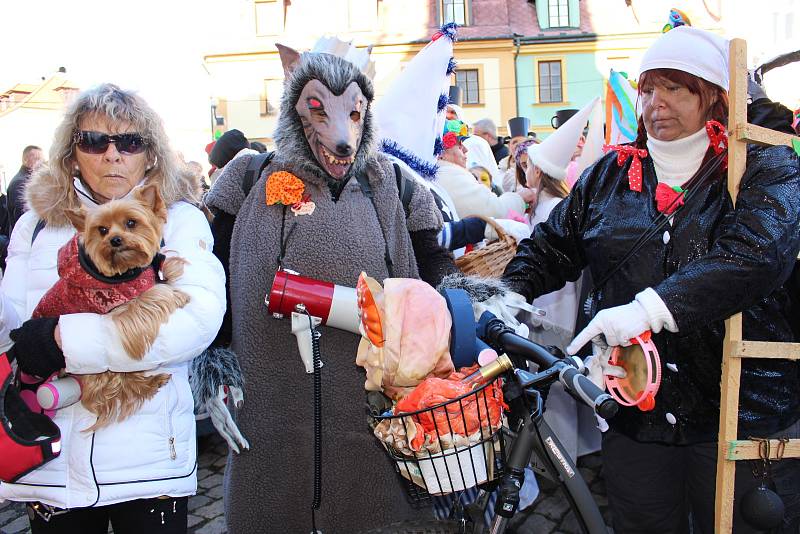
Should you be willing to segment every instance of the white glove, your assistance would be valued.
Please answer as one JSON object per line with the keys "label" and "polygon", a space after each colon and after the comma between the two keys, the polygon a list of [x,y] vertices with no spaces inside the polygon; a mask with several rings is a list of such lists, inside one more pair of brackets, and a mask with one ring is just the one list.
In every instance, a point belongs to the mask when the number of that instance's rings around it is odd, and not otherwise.
{"label": "white glove", "polygon": [[207,401],[206,408],[210,416],[213,425],[217,431],[227,443],[230,449],[236,453],[240,453],[240,448],[249,450],[250,446],[248,442],[242,435],[231,415],[225,402],[226,395],[226,387],[229,392],[235,406],[240,407],[243,402],[243,393],[241,389],[236,387],[219,386],[218,394]]}
{"label": "white glove", "polygon": [[626,377],[626,372],[624,368],[609,364],[610,356],[613,349],[605,344],[601,336],[592,339],[593,345],[592,344],[593,355],[589,357],[585,358],[584,362],[587,369],[587,374],[589,379],[602,390],[606,390],[605,379],[605,375],[609,375],[621,378]]}
{"label": "white glove", "polygon": [[651,288],[647,288],[636,295],[635,300],[628,304],[600,311],[592,320],[583,331],[578,334],[567,348],[568,354],[574,354],[590,340],[601,334],[605,335],[605,340],[609,346],[627,346],[631,344],[630,340],[648,330],[654,333],[659,333],[663,328],[673,333],[679,330],[672,314],[656,291]]}
{"label": "white glove", "polygon": [[599,312],[590,322],[574,339],[566,349],[568,354],[575,354],[587,343],[600,334],[604,335],[607,346],[627,346],[631,344],[629,340],[652,328],[647,313],[644,308],[636,299],[628,304],[606,309]]}
{"label": "white glove", "polygon": [[[531,229],[527,224],[510,219],[493,219],[504,231],[515,239],[519,243],[522,239],[529,238],[531,234]],[[490,241],[494,241],[499,239],[498,233],[495,230],[490,224],[487,223],[485,231],[485,238]]]}
{"label": "white glove", "polygon": [[[598,336],[592,340],[592,344],[593,355],[583,359],[587,370],[588,378],[602,390],[606,391],[605,375],[609,375],[621,378],[626,377],[626,372],[624,368],[612,365],[609,362],[612,348],[607,345],[601,336]],[[598,424],[598,428],[601,432],[605,432],[610,428],[605,419],[596,414],[595,415]]]}
{"label": "white glove", "polygon": [[528,303],[523,296],[515,292],[507,291],[505,295],[497,294],[485,301],[473,303],[473,310],[476,320],[479,320],[481,315],[486,311],[489,311],[511,328],[519,335],[527,338],[529,333],[529,328],[525,323],[521,323],[516,317],[522,311],[526,311],[538,316],[544,315],[544,312]]}

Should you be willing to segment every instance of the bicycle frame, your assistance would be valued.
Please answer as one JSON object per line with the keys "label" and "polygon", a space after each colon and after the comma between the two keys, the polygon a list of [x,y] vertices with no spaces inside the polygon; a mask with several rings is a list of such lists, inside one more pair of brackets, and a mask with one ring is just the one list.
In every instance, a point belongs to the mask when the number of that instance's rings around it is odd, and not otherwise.
{"label": "bicycle frame", "polygon": [[[536,390],[528,386],[525,390],[525,396],[531,398],[530,408],[522,421],[510,450],[506,464],[507,473],[503,478],[498,505],[504,506],[503,490],[509,489],[518,493],[524,474],[524,468],[530,464],[533,454],[541,461],[541,467],[547,476],[559,483],[583,531],[590,534],[603,533],[607,532],[607,527],[586,483],[555,434],[543,418],[543,404],[541,394]],[[498,513],[486,532],[497,534],[504,532],[508,519]],[[537,382],[537,376],[517,369],[516,374],[522,385],[527,377],[533,383]],[[510,486],[504,482],[506,477],[519,478],[519,487],[515,482]]]}

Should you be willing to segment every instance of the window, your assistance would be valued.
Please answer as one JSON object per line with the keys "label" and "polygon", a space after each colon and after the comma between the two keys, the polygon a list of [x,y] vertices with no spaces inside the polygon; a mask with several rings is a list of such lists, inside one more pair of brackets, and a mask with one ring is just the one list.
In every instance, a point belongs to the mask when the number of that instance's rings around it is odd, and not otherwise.
{"label": "window", "polygon": [[548,0],[549,14],[549,28],[562,27],[566,27],[570,26],[569,21],[569,13],[568,0]]}
{"label": "window", "polygon": [[282,91],[283,79],[264,79],[264,88],[261,100],[260,113],[261,116],[276,115],[279,110]]}
{"label": "window", "polygon": [[444,23],[454,22],[459,25],[463,25],[467,24],[467,0],[442,0],[442,18]]}
{"label": "window", "polygon": [[456,70],[456,85],[461,88],[463,104],[480,104],[479,91],[479,71],[475,69]]}
{"label": "window", "polygon": [[376,0],[348,0],[348,16],[349,20],[348,31],[369,31],[375,28],[378,22],[377,13],[378,6]]}
{"label": "window", "polygon": [[545,103],[562,102],[562,86],[561,61],[543,61],[538,63],[538,71],[539,103]]}
{"label": "window", "polygon": [[284,29],[284,3],[276,0],[255,0],[255,12],[256,36],[273,35],[280,34]]}

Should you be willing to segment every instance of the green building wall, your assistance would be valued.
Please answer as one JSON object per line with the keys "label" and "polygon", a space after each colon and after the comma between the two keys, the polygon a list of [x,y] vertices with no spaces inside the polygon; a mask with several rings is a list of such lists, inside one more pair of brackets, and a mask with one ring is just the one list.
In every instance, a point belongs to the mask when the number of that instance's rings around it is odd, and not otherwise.
{"label": "green building wall", "polygon": [[[531,121],[531,130],[537,132],[538,137],[543,138],[553,131],[551,120],[557,110],[569,108],[580,109],[596,96],[604,97],[605,75],[597,70],[594,53],[573,53],[569,52],[540,54],[533,52],[535,45],[530,45],[528,52],[523,46],[516,60],[517,78],[517,108],[520,116],[527,116]],[[562,60],[562,102],[539,104],[536,70],[537,60]]]}

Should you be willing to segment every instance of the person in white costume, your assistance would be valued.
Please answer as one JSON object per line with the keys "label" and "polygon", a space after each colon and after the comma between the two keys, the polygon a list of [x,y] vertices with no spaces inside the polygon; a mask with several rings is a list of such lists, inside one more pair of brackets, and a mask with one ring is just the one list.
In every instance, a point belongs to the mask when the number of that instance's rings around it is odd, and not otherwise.
{"label": "person in white costume", "polygon": [[[530,221],[532,229],[538,224],[546,223],[551,211],[570,193],[565,180],[568,166],[590,115],[599,102],[599,98],[595,98],[542,142],[527,147],[528,163],[526,173],[527,186],[538,190],[538,200],[532,212]],[[591,410],[568,395],[559,383],[551,387],[546,406],[545,418],[574,460],[581,455],[597,451],[600,447],[600,433]],[[531,339],[545,345],[558,347],[563,351],[573,338],[576,318],[578,312],[580,279],[576,282],[567,282],[563,288],[535,299],[532,305],[545,311],[544,321],[535,316],[528,316]]]}

